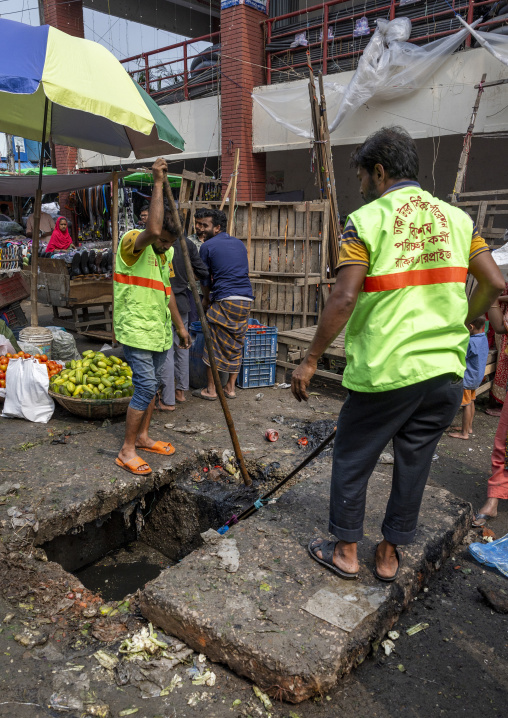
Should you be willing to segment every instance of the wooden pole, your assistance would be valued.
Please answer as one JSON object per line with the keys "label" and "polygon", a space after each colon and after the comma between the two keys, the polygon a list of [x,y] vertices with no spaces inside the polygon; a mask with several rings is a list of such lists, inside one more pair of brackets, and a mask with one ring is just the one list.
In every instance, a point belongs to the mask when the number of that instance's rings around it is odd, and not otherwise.
{"label": "wooden pole", "polygon": [[222,211],[228,198],[231,188],[233,180],[233,176],[232,175],[227,186],[226,191],[219,207],[220,211]]}
{"label": "wooden pole", "polygon": [[240,150],[238,147],[235,152],[234,168],[232,180],[231,195],[231,199],[229,203],[229,209],[227,225],[227,234],[232,235],[234,224],[235,209],[236,199],[237,185],[238,171],[240,159]]}
{"label": "wooden pole", "polygon": [[117,254],[119,237],[118,230],[118,187],[119,183],[118,176],[118,172],[113,171],[112,176],[112,193],[111,216],[112,241],[113,261],[114,261]]}
{"label": "wooden pole", "polygon": [[478,90],[477,97],[473,109],[469,126],[465,137],[463,146],[459,160],[458,169],[455,184],[451,198],[452,203],[457,202],[460,194],[463,191],[472,138],[475,122],[484,88],[483,84],[486,78],[486,74],[483,74]]}
{"label": "wooden pole", "polygon": [[247,247],[248,261],[250,266],[251,260],[251,252],[252,230],[252,212],[253,210],[251,201],[248,206],[248,211],[247,234]]}
{"label": "wooden pole", "polygon": [[49,103],[46,97],[45,102],[43,126],[38,187],[35,194],[34,217],[32,239],[31,268],[31,327],[38,327],[37,282],[38,284],[38,262],[39,240],[39,233],[42,198],[42,187],[43,169],[44,151],[46,139],[48,108]]}
{"label": "wooden pole", "polygon": [[304,285],[303,290],[304,294],[303,299],[303,312],[302,323],[303,327],[307,327],[307,317],[309,300],[308,299],[309,277],[310,231],[310,214],[309,203],[305,202],[305,221],[306,225],[305,234],[304,257]]}
{"label": "wooden pole", "polygon": [[199,295],[185,236],[172,192],[167,179],[164,184],[166,197],[170,207],[174,224],[177,230],[188,279],[197,309],[208,353],[211,368],[217,392],[227,424],[240,471],[246,486],[251,486],[252,482],[247,470],[233,421],[220,379],[213,351],[212,338],[201,300]]}

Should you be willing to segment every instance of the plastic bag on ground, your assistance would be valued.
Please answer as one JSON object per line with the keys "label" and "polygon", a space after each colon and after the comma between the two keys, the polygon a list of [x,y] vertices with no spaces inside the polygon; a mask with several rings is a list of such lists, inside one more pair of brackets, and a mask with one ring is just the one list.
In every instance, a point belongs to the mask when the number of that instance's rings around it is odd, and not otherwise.
{"label": "plastic bag on ground", "polygon": [[53,336],[52,349],[52,359],[60,360],[66,362],[66,361],[79,360],[81,357],[77,349],[75,340],[73,335],[55,326],[46,327],[51,331]]}
{"label": "plastic bag on ground", "polygon": [[480,543],[472,543],[469,547],[469,551],[477,561],[489,567],[497,568],[504,576],[508,577],[508,534],[499,539],[486,544]]}
{"label": "plastic bag on ground", "polygon": [[49,378],[46,366],[33,359],[11,359],[7,370],[6,381],[6,393],[2,418],[18,418],[39,423],[47,423],[54,413],[54,403],[48,393],[49,385]]}

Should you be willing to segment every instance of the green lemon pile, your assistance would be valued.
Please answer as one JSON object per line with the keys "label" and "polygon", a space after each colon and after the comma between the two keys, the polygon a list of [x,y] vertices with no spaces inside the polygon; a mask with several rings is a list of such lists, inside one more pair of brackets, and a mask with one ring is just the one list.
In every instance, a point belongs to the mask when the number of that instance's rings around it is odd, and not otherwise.
{"label": "green lemon pile", "polygon": [[84,351],[82,360],[67,362],[64,370],[51,378],[50,383],[50,389],[54,392],[69,397],[93,400],[102,399],[114,399],[132,396],[134,389],[132,382],[132,370],[127,363],[114,356],[106,357],[103,352]]}

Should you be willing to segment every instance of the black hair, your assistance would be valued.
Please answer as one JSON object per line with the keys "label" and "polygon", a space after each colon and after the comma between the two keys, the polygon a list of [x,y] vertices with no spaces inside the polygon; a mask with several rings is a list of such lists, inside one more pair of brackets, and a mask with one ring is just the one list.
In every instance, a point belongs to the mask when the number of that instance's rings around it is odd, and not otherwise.
{"label": "black hair", "polygon": [[140,212],[140,213],[144,211],[149,211],[150,207],[149,203],[146,203],[141,207]]}
{"label": "black hair", "polygon": [[473,326],[478,330],[480,330],[484,328],[486,323],[486,319],[485,315],[483,315],[471,321],[470,324]]}
{"label": "black hair", "polygon": [[227,218],[224,212],[214,209],[200,208],[195,212],[194,219],[202,219],[210,217],[212,220],[213,226],[220,226],[222,232],[226,231],[227,225]]}
{"label": "black hair", "polygon": [[415,142],[403,127],[394,126],[383,128],[369,136],[362,145],[357,146],[351,156],[351,167],[357,168],[362,167],[372,176],[376,164],[380,164],[391,179],[406,179],[417,180],[419,171],[419,160]]}
{"label": "black hair", "polygon": [[[177,227],[174,221],[171,209],[168,202],[164,199],[164,214],[163,229],[173,234],[178,236],[179,232]],[[178,212],[178,216],[180,220],[180,224],[183,225],[183,220],[182,216]]]}

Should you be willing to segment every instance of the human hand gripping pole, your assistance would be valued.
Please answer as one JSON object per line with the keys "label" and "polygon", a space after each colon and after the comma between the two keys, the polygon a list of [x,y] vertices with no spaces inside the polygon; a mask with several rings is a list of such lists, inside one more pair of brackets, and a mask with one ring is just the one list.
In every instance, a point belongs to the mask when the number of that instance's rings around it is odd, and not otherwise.
{"label": "human hand gripping pole", "polygon": [[169,206],[171,210],[174,225],[177,229],[182,253],[189,282],[196,306],[209,356],[210,366],[218,395],[228,428],[239,468],[246,486],[251,486],[252,482],[247,470],[227,401],[223,390],[213,352],[212,339],[204,310],[199,295],[185,236],[172,192],[167,177],[164,181],[164,189]]}

